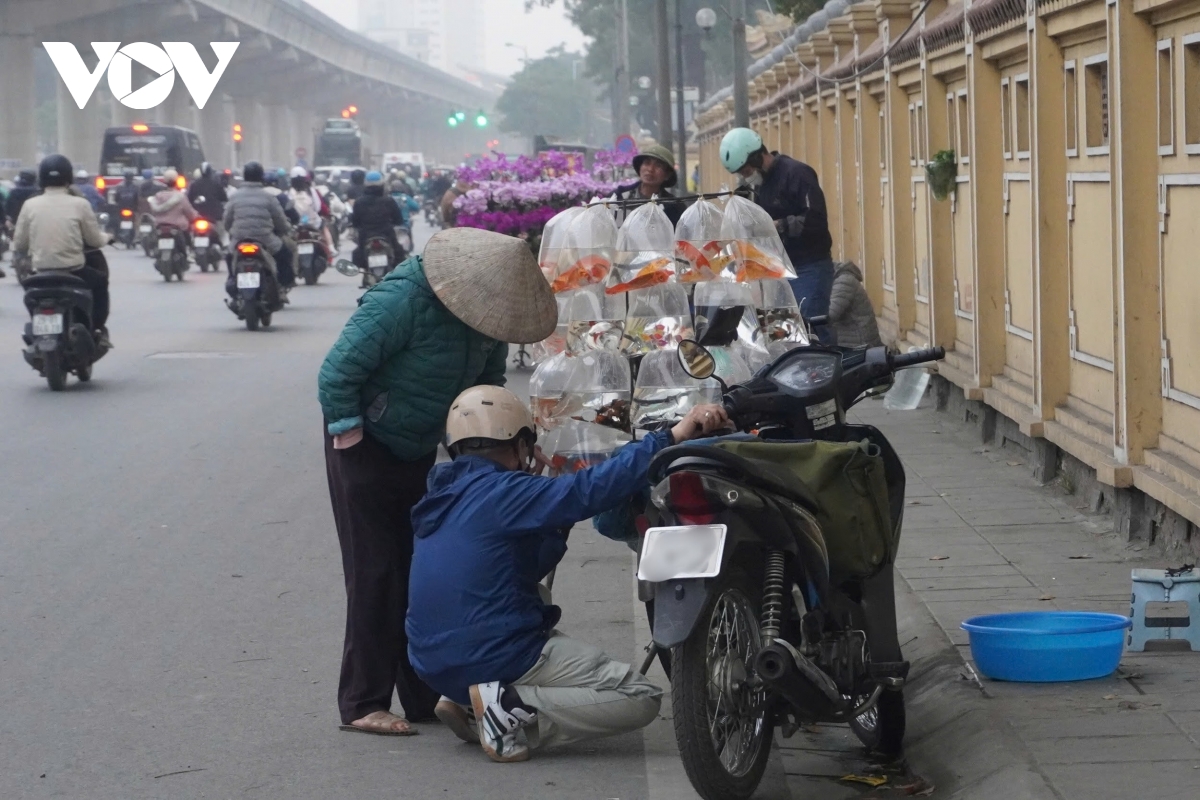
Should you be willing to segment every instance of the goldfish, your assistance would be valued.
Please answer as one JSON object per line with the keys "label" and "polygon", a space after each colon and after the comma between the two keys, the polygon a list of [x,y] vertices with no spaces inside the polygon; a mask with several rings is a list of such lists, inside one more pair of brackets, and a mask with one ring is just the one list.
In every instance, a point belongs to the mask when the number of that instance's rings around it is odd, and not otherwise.
{"label": "goldfish", "polygon": [[676,248],[679,278],[683,282],[694,282],[712,280],[716,275],[707,256],[689,241],[676,241]]}
{"label": "goldfish", "polygon": [[672,260],[667,258],[657,258],[638,271],[636,275],[630,280],[607,288],[605,293],[611,295],[661,284],[669,281],[671,277],[671,270]]}
{"label": "goldfish", "polygon": [[741,241],[736,244],[741,263],[736,278],[740,282],[757,280],[782,278],[785,274],[785,269],[782,261],[777,257],[762,250],[751,242]]}
{"label": "goldfish", "polygon": [[558,293],[598,283],[604,280],[611,268],[611,261],[599,255],[590,255],[580,259],[553,281],[551,287],[554,293]]}

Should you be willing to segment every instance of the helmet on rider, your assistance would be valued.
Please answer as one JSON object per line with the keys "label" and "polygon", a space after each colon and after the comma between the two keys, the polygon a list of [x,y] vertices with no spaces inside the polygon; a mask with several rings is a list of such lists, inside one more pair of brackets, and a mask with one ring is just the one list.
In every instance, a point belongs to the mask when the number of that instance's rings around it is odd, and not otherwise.
{"label": "helmet on rider", "polygon": [[200,171],[201,175],[211,178],[215,172],[215,170],[209,162],[206,161],[201,164]]}
{"label": "helmet on rider", "polygon": [[[727,133],[720,143],[719,152],[722,163],[729,173],[738,173],[747,166],[759,166],[761,162],[761,153],[764,149],[764,144],[760,135],[749,128],[735,128]],[[759,164],[753,164],[755,155],[759,156]]]}
{"label": "helmet on rider", "polygon": [[154,175],[152,169],[147,169],[142,170],[142,176],[143,180],[149,181],[153,179]]}
{"label": "helmet on rider", "polygon": [[505,388],[490,385],[472,387],[459,395],[452,404],[446,423],[446,446],[452,458],[463,453],[517,445],[519,440],[524,440],[528,448],[524,458],[531,456],[536,437],[534,423],[527,404]]}
{"label": "helmet on rider", "polygon": [[82,184],[87,182],[89,178],[89,174],[87,170],[83,168],[80,168],[74,172],[74,176],[76,183]]}
{"label": "helmet on rider", "polygon": [[367,186],[382,186],[384,179],[382,174],[378,171],[373,170],[365,174],[364,185]]}
{"label": "helmet on rider", "polygon": [[303,167],[298,165],[293,167],[290,173],[290,177],[295,178],[299,177],[304,178],[308,178],[308,171]]}
{"label": "helmet on rider", "polygon": [[168,168],[163,172],[162,177],[169,187],[174,188],[179,177],[178,172],[173,168]]}
{"label": "helmet on rider", "polygon": [[201,178],[202,172],[200,168],[196,168],[193,172],[193,180],[198,180]]}
{"label": "helmet on rider", "polygon": [[243,179],[245,182],[258,183],[263,182],[264,176],[264,171],[261,163],[254,161],[250,161],[245,164],[243,168]]}
{"label": "helmet on rider", "polygon": [[356,169],[351,172],[350,179],[351,184],[364,185],[367,172],[361,169]]}
{"label": "helmet on rider", "polygon": [[136,178],[136,172],[132,169],[128,169],[124,171],[123,177],[125,182],[131,185],[133,184]]}
{"label": "helmet on rider", "polygon": [[38,174],[39,184],[43,187],[65,187],[70,185],[72,180],[72,166],[70,161],[64,156],[60,154],[53,154],[46,157],[40,162]]}
{"label": "helmet on rider", "polygon": [[32,170],[28,169],[24,169],[19,172],[17,179],[17,184],[21,186],[34,186],[37,181],[37,174]]}

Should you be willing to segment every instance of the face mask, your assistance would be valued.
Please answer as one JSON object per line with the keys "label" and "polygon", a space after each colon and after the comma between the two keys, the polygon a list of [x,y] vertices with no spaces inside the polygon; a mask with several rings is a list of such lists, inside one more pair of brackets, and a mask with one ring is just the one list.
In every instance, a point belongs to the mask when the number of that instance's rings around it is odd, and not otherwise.
{"label": "face mask", "polygon": [[746,187],[752,189],[758,189],[763,184],[763,174],[759,171],[755,170],[749,177],[741,176],[741,184]]}

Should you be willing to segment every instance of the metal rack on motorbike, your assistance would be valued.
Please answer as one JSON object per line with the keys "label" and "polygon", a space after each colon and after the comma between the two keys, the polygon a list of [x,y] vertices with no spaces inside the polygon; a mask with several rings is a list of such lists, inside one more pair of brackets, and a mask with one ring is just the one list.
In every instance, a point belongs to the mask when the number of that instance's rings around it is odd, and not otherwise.
{"label": "metal rack on motorbike", "polygon": [[905,724],[903,689],[908,670],[898,641],[893,576],[904,503],[904,470],[881,431],[845,421],[848,407],[890,386],[896,370],[941,358],[940,349],[897,355],[883,348],[848,350],[817,345],[786,280],[795,274],[770,219],[744,197],[724,196],[694,202],[674,229],[657,203],[642,204],[619,226],[605,201],[564,212],[547,224],[538,261],[559,298],[560,321],[553,337],[531,348],[539,363],[529,385],[545,463],[564,473],[595,464],[642,432],[671,425],[699,402],[723,402],[739,433],[668,448],[655,457],[643,496],[595,520],[602,535],[624,540],[639,553],[639,598],[647,603],[653,636],[642,671],[658,656],[669,674],[679,751],[691,783],[705,799],[748,798],[763,776],[775,727],[788,737],[807,722],[847,723],[868,748],[890,755],[901,750]]}

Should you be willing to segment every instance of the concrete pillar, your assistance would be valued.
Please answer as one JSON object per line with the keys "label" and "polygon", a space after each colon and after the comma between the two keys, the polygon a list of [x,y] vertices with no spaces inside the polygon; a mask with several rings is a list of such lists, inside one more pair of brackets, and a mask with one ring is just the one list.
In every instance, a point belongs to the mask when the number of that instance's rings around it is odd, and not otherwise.
{"label": "concrete pillar", "polygon": [[[19,161],[22,166],[33,166],[36,160],[34,67],[33,57],[35,42],[31,33],[15,32],[18,28],[7,19],[9,9],[0,8],[0,58],[0,109],[7,110],[0,115],[0,159]],[[13,170],[5,169],[2,174],[10,174]]]}
{"label": "concrete pillar", "polygon": [[56,88],[56,96],[58,119],[58,151],[68,157],[77,168],[81,167],[93,172],[98,169],[103,136],[111,115],[100,92],[93,96],[81,111],[63,84],[59,82]]}
{"label": "concrete pillar", "polygon": [[218,92],[209,99],[204,109],[199,112],[200,123],[198,132],[206,158],[217,170],[233,166],[232,130],[233,120],[232,103],[228,97]]}
{"label": "concrete pillar", "polygon": [[272,166],[288,169],[292,166],[292,155],[288,146],[289,136],[289,130],[285,106],[276,104],[262,104],[262,109],[267,137],[264,143],[266,150],[266,157]]}

